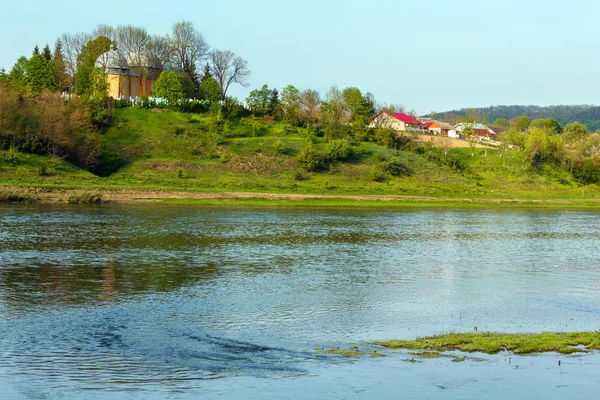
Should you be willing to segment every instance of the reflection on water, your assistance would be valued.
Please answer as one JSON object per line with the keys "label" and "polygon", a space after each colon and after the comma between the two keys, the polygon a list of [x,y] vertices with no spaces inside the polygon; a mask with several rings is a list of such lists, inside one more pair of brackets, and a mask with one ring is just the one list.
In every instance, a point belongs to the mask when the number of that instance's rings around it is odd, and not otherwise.
{"label": "reflection on water", "polygon": [[[586,212],[452,210],[446,211],[404,211],[261,210],[179,207],[0,206],[0,397],[51,398],[65,390],[88,397],[111,391],[127,397],[138,391],[143,399],[153,393],[193,398],[202,387],[202,395],[240,397],[236,389],[298,398],[317,397],[318,389],[335,388],[327,397],[366,398],[365,390],[385,398],[403,389],[432,397],[441,390],[453,390],[457,397],[485,397],[487,387],[497,386],[493,378],[521,390],[549,378],[547,366],[556,364],[556,355],[524,358],[518,377],[512,363],[491,357],[483,365],[455,364],[443,360],[408,366],[393,354],[384,359],[350,362],[315,352],[313,348],[344,345],[349,342],[412,337],[443,332],[479,329],[505,331],[596,330],[600,315],[600,225],[599,214]],[[586,374],[599,363],[597,356],[574,357],[569,373],[557,370],[576,394],[589,395],[585,382],[600,383]],[[373,382],[379,380],[389,391],[380,392]],[[341,372],[362,378],[341,378]]]}

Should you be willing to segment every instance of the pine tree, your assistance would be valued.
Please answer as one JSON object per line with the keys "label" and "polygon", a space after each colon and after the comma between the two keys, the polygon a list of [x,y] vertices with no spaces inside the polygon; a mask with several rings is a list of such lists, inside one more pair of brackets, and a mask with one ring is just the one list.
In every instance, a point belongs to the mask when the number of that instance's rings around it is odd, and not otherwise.
{"label": "pine tree", "polygon": [[34,56],[39,54],[39,47],[37,45],[34,47],[33,54]]}
{"label": "pine tree", "polygon": [[212,74],[210,72],[210,67],[208,63],[205,66],[204,73],[201,79],[201,82],[203,82],[210,78],[212,78]]}
{"label": "pine tree", "polygon": [[278,91],[275,87],[271,92],[270,97],[269,95],[268,110],[268,114],[277,119],[278,118],[280,117],[280,104],[279,93]]}
{"label": "pine tree", "polygon": [[66,69],[62,52],[62,43],[59,38],[56,43],[52,59],[55,74],[58,87],[59,90],[64,90],[67,86],[67,78]]}
{"label": "pine tree", "polygon": [[52,59],[52,53],[47,43],[46,45],[43,49],[42,54],[46,59],[46,60],[51,61]]}

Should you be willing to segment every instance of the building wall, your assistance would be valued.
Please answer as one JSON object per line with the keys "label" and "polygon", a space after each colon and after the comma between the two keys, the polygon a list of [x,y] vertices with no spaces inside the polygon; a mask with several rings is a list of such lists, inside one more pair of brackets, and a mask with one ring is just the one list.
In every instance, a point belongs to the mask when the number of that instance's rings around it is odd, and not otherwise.
{"label": "building wall", "polygon": [[117,99],[125,97],[133,97],[146,96],[150,97],[152,94],[151,89],[156,79],[148,78],[144,78],[140,79],[126,75],[108,74],[107,76],[108,90],[108,95],[113,98]]}
{"label": "building wall", "polygon": [[398,131],[405,131],[406,129],[404,122],[400,121],[393,117],[387,114],[383,113],[375,118],[371,124],[371,127],[380,127],[392,129]]}

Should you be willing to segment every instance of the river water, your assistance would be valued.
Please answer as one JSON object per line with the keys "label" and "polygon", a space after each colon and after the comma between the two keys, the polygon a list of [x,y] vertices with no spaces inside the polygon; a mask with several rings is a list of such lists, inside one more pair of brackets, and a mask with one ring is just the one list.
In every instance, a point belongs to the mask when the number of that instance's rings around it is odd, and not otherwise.
{"label": "river water", "polygon": [[383,351],[387,357],[348,359],[320,352],[321,348],[358,346],[369,351],[368,340],[402,339],[455,331],[489,330],[508,332],[585,331],[600,329],[600,213],[579,211],[507,210],[392,210],[242,209],[177,206],[4,206],[0,206],[0,398],[5,399],[138,399],[246,398],[289,399],[504,398],[594,398],[600,395],[600,357],[597,353],[567,356],[555,354],[522,357],[509,354],[476,355],[459,364],[448,358],[416,360],[405,351]]}

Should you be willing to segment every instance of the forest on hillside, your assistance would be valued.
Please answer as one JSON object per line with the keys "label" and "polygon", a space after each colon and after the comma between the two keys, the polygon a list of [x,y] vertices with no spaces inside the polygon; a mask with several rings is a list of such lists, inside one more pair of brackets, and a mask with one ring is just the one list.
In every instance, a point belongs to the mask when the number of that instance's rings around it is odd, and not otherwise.
{"label": "forest on hillside", "polygon": [[468,108],[436,113],[436,118],[450,121],[465,117],[474,110],[485,119],[487,123],[493,124],[495,120],[502,119],[510,120],[525,114],[532,119],[543,119],[554,118],[563,126],[576,121],[580,122],[587,126],[589,130],[593,132],[600,129],[600,106],[586,105],[564,105],[546,106],[524,105],[502,105],[471,109],[473,108]]}

